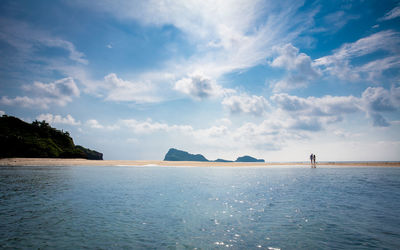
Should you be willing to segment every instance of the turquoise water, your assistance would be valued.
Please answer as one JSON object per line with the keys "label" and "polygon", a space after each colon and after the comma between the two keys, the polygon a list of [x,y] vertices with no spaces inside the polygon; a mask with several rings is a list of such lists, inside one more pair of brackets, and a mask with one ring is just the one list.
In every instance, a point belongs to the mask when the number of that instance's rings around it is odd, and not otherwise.
{"label": "turquoise water", "polygon": [[124,248],[131,249],[174,249],[211,248],[256,249],[260,248],[305,249],[400,249],[400,168],[344,168],[324,167],[314,169],[302,167],[230,168],[156,167],[0,167],[0,248],[71,249],[79,248],[116,249]]}

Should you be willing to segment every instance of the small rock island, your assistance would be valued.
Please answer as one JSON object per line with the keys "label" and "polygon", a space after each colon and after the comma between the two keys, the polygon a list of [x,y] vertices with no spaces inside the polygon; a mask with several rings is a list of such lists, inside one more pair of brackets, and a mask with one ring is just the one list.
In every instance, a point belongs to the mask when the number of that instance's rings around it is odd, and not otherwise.
{"label": "small rock island", "polygon": [[253,157],[249,156],[241,156],[243,157],[238,157],[236,161],[234,162],[265,162],[265,160],[263,159],[257,159]]}
{"label": "small rock island", "polygon": [[[164,161],[195,161],[210,162],[210,161],[200,154],[192,154],[185,151],[179,150],[174,148],[170,148],[164,158]],[[257,159],[253,157],[249,156],[245,155],[247,156],[238,157],[235,161],[226,160],[222,159],[218,159],[212,162],[265,162],[265,160],[263,159]]]}
{"label": "small rock island", "polygon": [[3,115],[0,119],[0,158],[22,157],[25,158],[81,158],[93,160],[103,160],[103,154],[93,150],[74,144],[73,140],[68,132],[57,130],[44,121],[34,121],[30,124],[12,116]]}
{"label": "small rock island", "polygon": [[199,154],[191,154],[185,151],[179,150],[172,148],[171,147],[165,156],[164,161],[205,161],[205,162],[209,161],[203,155]]}

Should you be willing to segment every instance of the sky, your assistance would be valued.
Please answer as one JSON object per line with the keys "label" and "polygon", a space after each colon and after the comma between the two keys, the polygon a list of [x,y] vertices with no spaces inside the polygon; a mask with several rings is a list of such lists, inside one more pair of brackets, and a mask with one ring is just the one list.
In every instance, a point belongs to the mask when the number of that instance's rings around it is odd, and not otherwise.
{"label": "sky", "polygon": [[233,0],[229,1],[155,0],[140,1],[108,0],[84,1],[75,0],[37,1],[2,0],[0,4],[0,115],[13,115],[26,121],[45,120],[53,127],[69,131],[75,143],[102,152],[105,159],[142,160],[162,160],[170,147],[204,155],[209,160],[220,158],[234,160],[239,156],[248,155],[268,161],[306,161],[311,153],[317,154],[317,161],[339,161],[400,160],[400,2],[387,0],[369,1],[338,0],[302,1],[298,0],[266,1]]}

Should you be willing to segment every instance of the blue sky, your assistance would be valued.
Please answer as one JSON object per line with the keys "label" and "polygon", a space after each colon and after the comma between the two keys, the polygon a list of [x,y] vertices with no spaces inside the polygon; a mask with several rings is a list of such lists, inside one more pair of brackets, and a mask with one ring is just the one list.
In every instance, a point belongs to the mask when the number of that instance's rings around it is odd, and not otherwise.
{"label": "blue sky", "polygon": [[247,154],[270,161],[306,161],[311,151],[321,160],[400,160],[400,1],[381,1],[217,1],[121,1],[6,1],[0,2],[0,113],[19,117],[27,121],[45,120],[55,127],[69,131],[76,143],[103,152],[105,159],[156,160],[162,159],[169,148],[173,147],[204,155],[209,159],[223,158],[232,159]]}

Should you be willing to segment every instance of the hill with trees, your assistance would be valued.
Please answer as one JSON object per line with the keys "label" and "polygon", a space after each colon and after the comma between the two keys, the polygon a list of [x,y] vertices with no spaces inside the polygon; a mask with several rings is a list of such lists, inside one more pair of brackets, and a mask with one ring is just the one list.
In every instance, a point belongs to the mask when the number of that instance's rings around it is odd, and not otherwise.
{"label": "hill with trees", "polygon": [[31,124],[23,121],[18,118],[11,116],[3,115],[0,119],[0,158],[18,157],[41,158],[80,158],[96,160],[103,160],[103,154],[75,144],[68,131],[61,131],[51,127],[49,124],[44,121],[39,121],[35,120]]}

